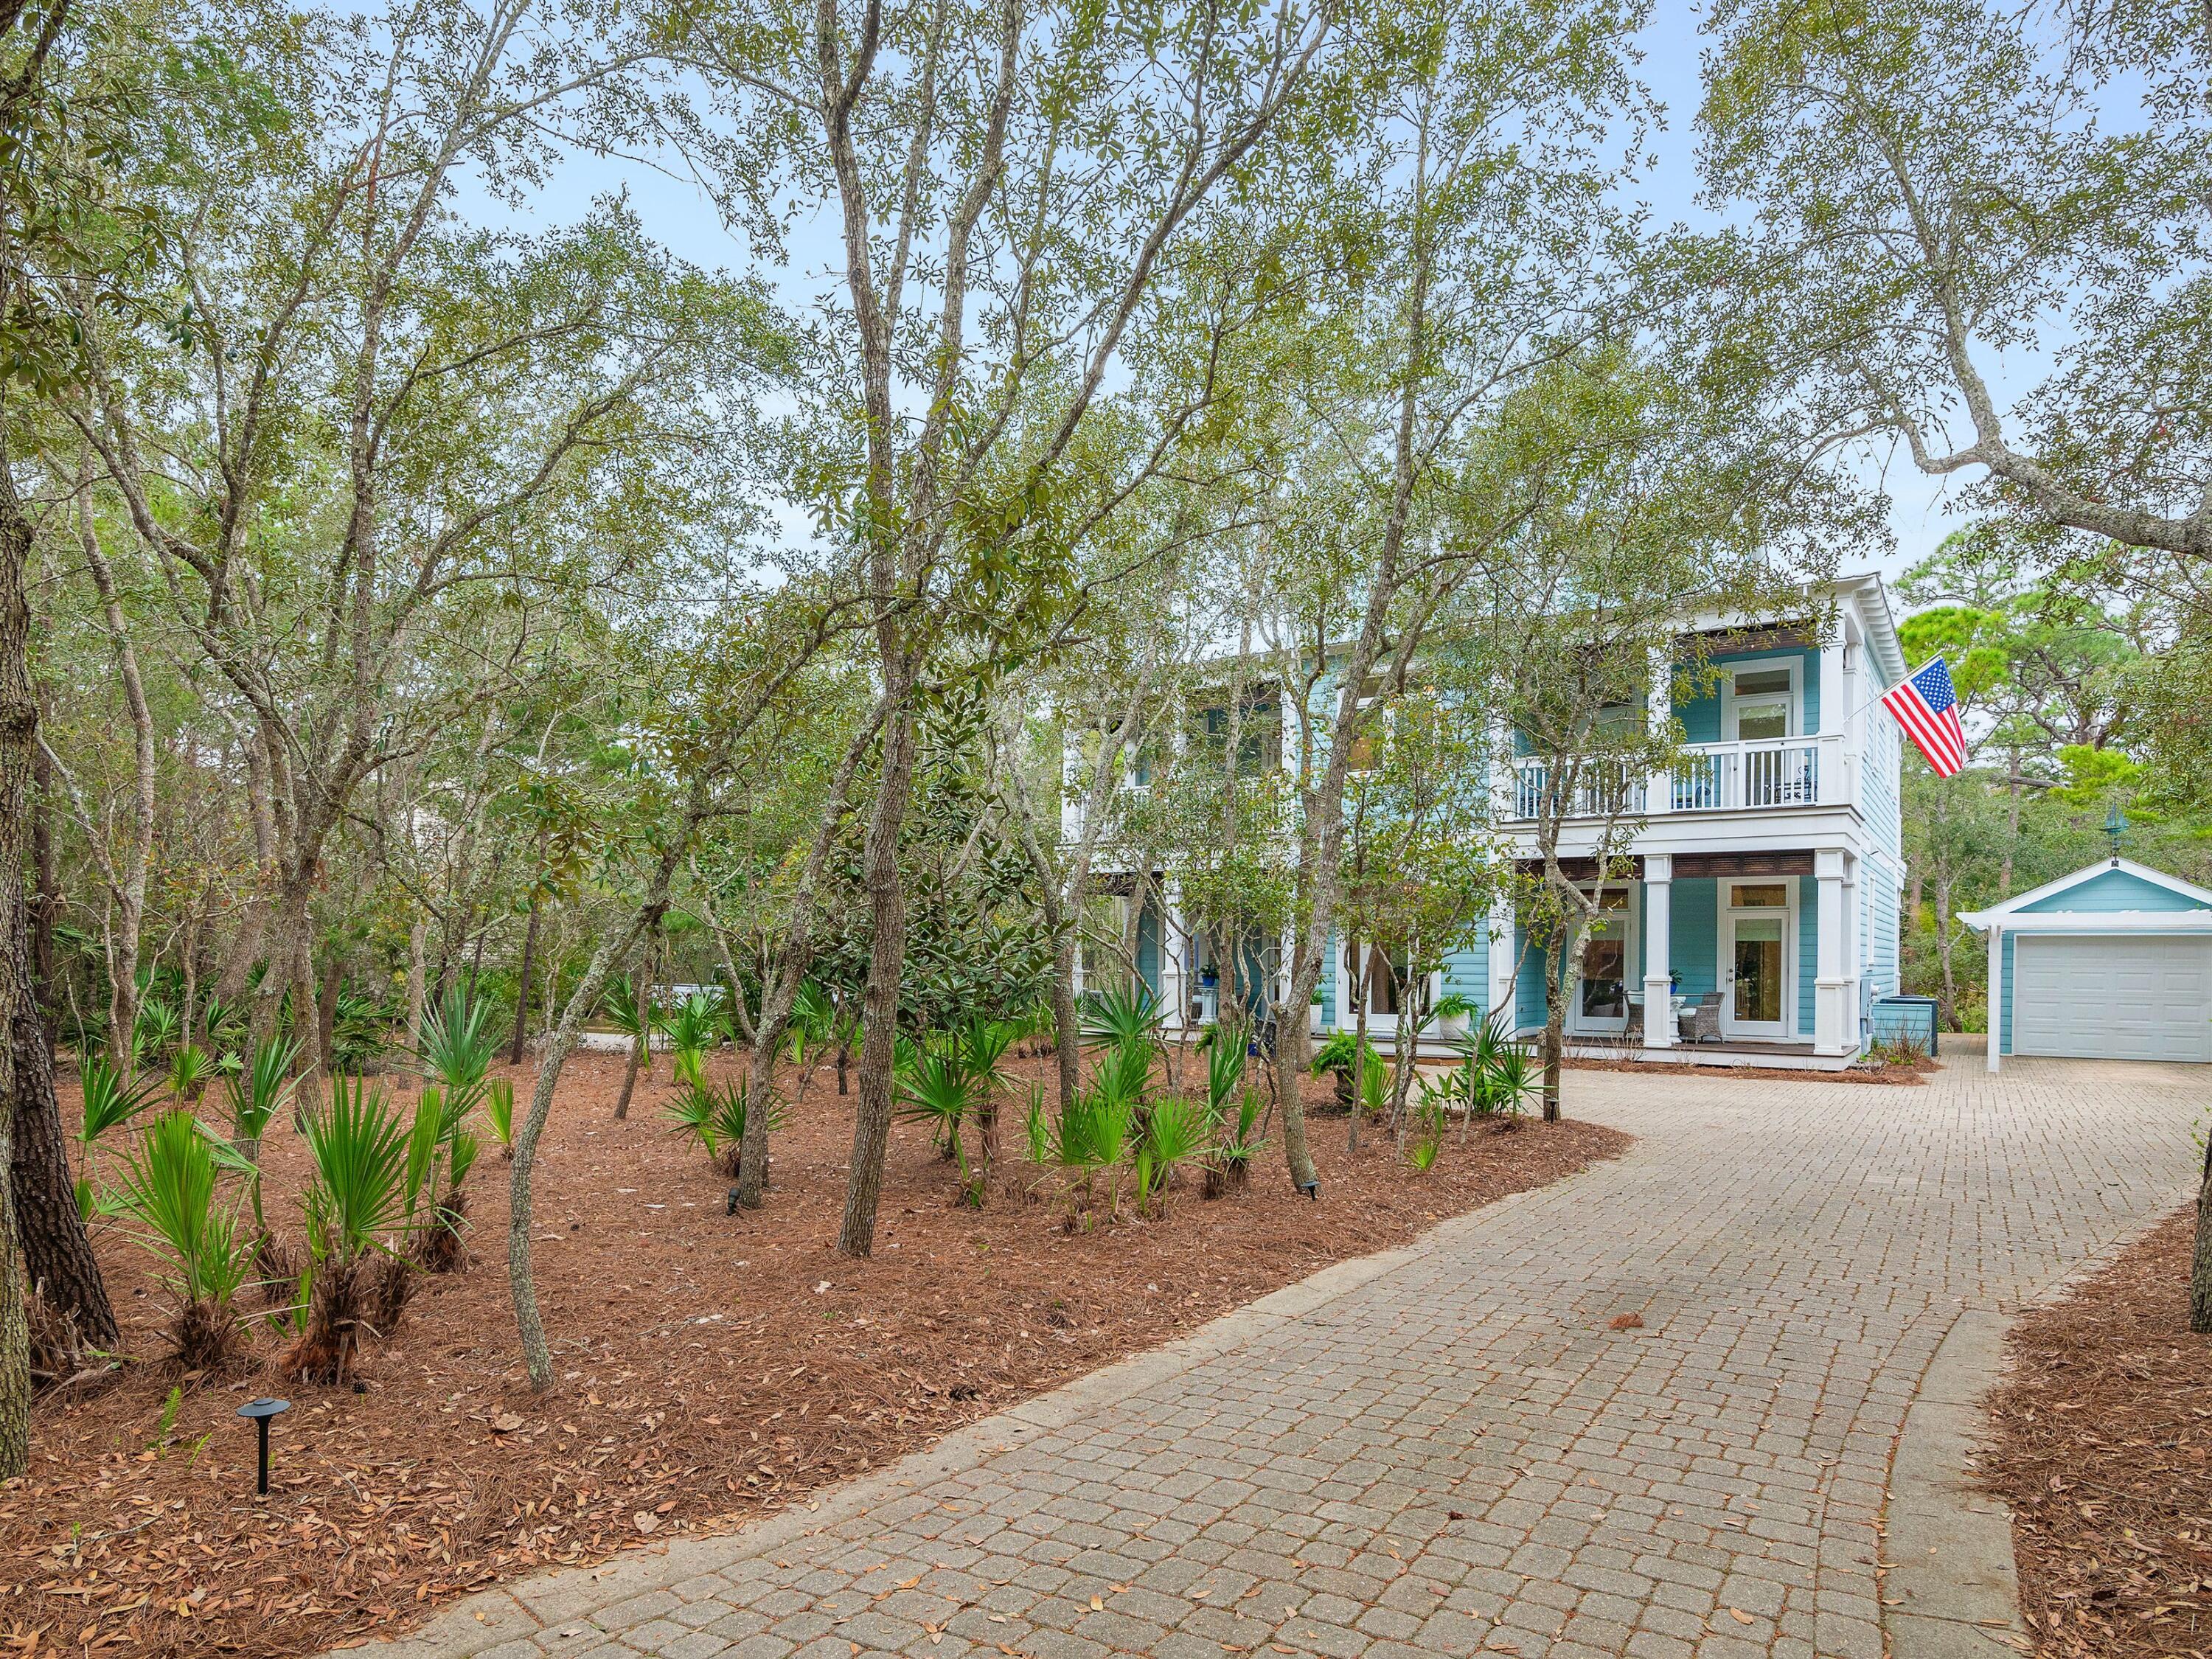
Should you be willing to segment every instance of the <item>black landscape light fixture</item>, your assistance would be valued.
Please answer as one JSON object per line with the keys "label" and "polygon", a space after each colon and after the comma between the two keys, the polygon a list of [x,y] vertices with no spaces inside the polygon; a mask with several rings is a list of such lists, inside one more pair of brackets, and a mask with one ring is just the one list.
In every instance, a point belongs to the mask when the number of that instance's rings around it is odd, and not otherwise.
{"label": "black landscape light fixture", "polygon": [[1311,1200],[1317,1202],[1319,1194],[1320,1184],[1317,1179],[1307,1181],[1299,1184],[1299,1189]]}
{"label": "black landscape light fixture", "polygon": [[289,1401],[276,1398],[256,1398],[238,1407],[236,1415],[255,1421],[258,1435],[258,1465],[257,1491],[258,1495],[265,1496],[269,1490],[270,1452],[270,1421],[275,1416],[289,1409]]}
{"label": "black landscape light fixture", "polygon": [[726,1216],[735,1216],[739,1207],[739,1194],[738,1187],[732,1186],[728,1189],[726,1211]]}

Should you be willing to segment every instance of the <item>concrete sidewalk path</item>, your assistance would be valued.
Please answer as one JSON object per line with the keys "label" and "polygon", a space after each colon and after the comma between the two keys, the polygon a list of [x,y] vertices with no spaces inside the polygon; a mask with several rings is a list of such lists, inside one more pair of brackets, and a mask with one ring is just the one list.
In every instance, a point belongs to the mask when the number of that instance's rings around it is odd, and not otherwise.
{"label": "concrete sidewalk path", "polygon": [[744,1533],[543,1576],[471,1598],[396,1647],[408,1659],[852,1659],[852,1656],[1323,1656],[1337,1659],[1502,1653],[1529,1659],[1882,1659],[1887,1629],[1899,1659],[2010,1653],[2010,1558],[2002,1512],[1960,1484],[2007,1318],[2187,1198],[2199,1077],[2184,1067],[2018,1060],[1993,1079],[1965,1051],[1923,1088],[1587,1072],[1571,1073],[1566,1110],[1638,1134],[1626,1158],[1443,1224],[1406,1249],[1332,1268],[1161,1349],[965,1430],[918,1456]]}

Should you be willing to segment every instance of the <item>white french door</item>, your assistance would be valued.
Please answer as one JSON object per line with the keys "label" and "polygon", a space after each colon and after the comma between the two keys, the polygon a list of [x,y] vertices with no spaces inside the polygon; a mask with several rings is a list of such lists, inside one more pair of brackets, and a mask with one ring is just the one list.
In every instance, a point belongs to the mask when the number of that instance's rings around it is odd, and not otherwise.
{"label": "white french door", "polygon": [[1758,1040],[1786,1039],[1796,1036],[1796,917],[1791,880],[1781,879],[1723,883],[1724,906],[1722,945],[1722,1025],[1723,1036]]}
{"label": "white french door", "polygon": [[1579,980],[1571,988],[1567,1028],[1572,1033],[1593,1036],[1618,1036],[1626,1032],[1629,1012],[1628,996],[1632,990],[1638,990],[1634,908],[1629,890],[1612,886],[1599,894],[1600,915],[1589,927]]}

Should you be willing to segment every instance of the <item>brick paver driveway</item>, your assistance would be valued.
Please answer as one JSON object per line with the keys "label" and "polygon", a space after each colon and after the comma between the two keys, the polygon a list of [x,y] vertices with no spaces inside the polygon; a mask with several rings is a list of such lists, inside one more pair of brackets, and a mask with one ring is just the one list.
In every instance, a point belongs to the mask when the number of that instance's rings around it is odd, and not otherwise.
{"label": "brick paver driveway", "polygon": [[921,1458],[740,1537],[679,1541],[665,1555],[550,1576],[463,1604],[410,1644],[445,1655],[849,1659],[854,1654],[1094,1656],[1413,1655],[1880,1656],[1876,1529],[1895,1437],[1929,1358],[1963,1310],[2018,1307],[2185,1198],[2198,1079],[2183,1068],[2018,1060],[1993,1079],[1966,1054],[1924,1089],[1576,1073],[1566,1107],[1641,1137],[1626,1158],[1444,1225],[1410,1249],[1323,1274],[1176,1345],[966,1431]]}

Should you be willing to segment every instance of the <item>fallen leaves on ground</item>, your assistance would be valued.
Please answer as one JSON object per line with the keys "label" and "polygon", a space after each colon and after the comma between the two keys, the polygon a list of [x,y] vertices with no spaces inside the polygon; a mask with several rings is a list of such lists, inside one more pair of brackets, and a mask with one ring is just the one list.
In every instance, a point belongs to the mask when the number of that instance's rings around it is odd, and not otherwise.
{"label": "fallen leaves on ground", "polygon": [[[572,1060],[539,1156],[538,1277],[557,1372],[555,1390],[534,1397],[521,1376],[503,1268],[506,1165],[486,1158],[471,1185],[477,1259],[463,1273],[423,1279],[392,1339],[367,1350],[362,1394],[279,1382],[265,1370],[183,1388],[173,1415],[163,1408],[174,1378],[143,1362],[104,1391],[46,1400],[35,1409],[31,1473],[0,1487],[0,1640],[15,1654],[72,1651],[86,1659],[220,1655],[271,1659],[392,1635],[460,1595],[552,1565],[587,1563],[687,1533],[733,1528],[1121,1356],[1151,1346],[1329,1262],[1401,1243],[1431,1223],[1617,1153],[1626,1138],[1589,1124],[1526,1125],[1515,1135],[1452,1133],[1437,1168],[1416,1176],[1395,1164],[1388,1139],[1355,1161],[1342,1156],[1342,1119],[1313,1124],[1328,1200],[1316,1206],[1291,1191],[1265,1157],[1248,1191],[1209,1204],[1182,1186],[1162,1218],[1067,1234],[1059,1206],[1001,1192],[981,1214],[956,1206],[959,1172],[902,1124],[895,1133],[873,1259],[854,1263],[835,1255],[853,1104],[821,1073],[777,1140],[769,1208],[727,1215],[725,1178],[657,1120],[666,1084],[643,1080],[629,1120],[611,1120],[621,1059],[588,1054]],[[152,1358],[163,1310],[147,1259],[111,1224],[94,1239],[133,1356]],[[271,1391],[292,1398],[274,1431],[271,1495],[252,1496],[253,1431],[231,1415],[244,1398]],[[296,1136],[283,1129],[264,1154],[271,1216],[295,1217],[304,1163]],[[1053,1061],[1031,1058],[1019,1072],[1049,1080]]]}
{"label": "fallen leaves on ground", "polygon": [[2023,1614],[2044,1659],[2167,1659],[2212,1654],[2212,1339],[2188,1331],[2188,1287],[2194,1210],[2170,1218],[2061,1301],[2024,1316],[2012,1334],[2010,1373],[1990,1401],[1995,1443],[1980,1460],[1984,1479],[2011,1506]]}

